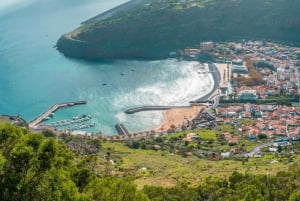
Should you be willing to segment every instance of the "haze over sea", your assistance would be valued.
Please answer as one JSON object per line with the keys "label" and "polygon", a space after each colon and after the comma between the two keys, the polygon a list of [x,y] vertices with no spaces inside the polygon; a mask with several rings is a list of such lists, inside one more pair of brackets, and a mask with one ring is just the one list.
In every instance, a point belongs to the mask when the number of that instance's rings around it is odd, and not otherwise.
{"label": "haze over sea", "polygon": [[[160,123],[163,117],[162,112],[145,112],[129,115],[124,114],[124,110],[135,106],[146,105],[187,105],[189,101],[194,100],[206,94],[212,86],[213,82],[212,78],[206,74],[198,74],[199,67],[196,62],[179,61],[175,60],[143,61],[133,61],[119,60],[107,62],[89,62],[67,58],[53,48],[57,40],[61,35],[78,27],[81,22],[124,2],[127,0],[44,0],[0,0],[0,25],[1,29],[0,46],[0,114],[19,115],[28,121],[34,118],[55,103],[78,100],[87,100],[89,104],[64,109],[57,111],[54,120],[66,119],[81,114],[91,114],[96,125],[93,129],[87,130],[94,132],[101,131],[106,134],[116,134],[114,127],[115,123],[122,123],[131,131],[138,131],[156,128]],[[108,85],[103,86],[104,82]]]}

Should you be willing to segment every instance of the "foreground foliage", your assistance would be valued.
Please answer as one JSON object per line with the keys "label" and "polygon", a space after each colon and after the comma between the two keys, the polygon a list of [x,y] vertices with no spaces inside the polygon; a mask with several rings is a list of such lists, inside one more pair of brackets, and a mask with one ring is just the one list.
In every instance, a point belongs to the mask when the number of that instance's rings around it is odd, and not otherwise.
{"label": "foreground foliage", "polygon": [[7,124],[0,124],[0,200],[6,201],[7,200],[12,201],[29,200],[34,201],[47,200],[51,201],[72,200],[99,200],[107,201],[112,200],[116,201],[121,200],[134,200],[139,201],[148,200],[146,196],[142,192],[138,192],[135,186],[129,178],[122,178],[104,177],[97,176],[87,167],[82,163],[74,162],[79,160],[63,145],[53,138],[46,138],[39,134],[34,134],[25,129],[20,128]]}
{"label": "foreground foliage", "polygon": [[53,138],[46,138],[42,135],[32,133],[27,130],[10,125],[1,123],[0,126],[0,200],[6,201],[29,200],[35,201],[36,200],[69,200],[126,201],[145,201],[149,200],[158,201],[169,200],[167,201],[214,200],[231,200],[229,201],[240,200],[248,201],[257,200],[286,200],[293,201],[300,200],[300,167],[299,163],[294,163],[288,172],[279,172],[276,176],[243,174],[235,172],[228,178],[230,179],[209,177],[198,186],[193,186],[189,185],[189,181],[181,183],[171,188],[167,188],[156,186],[146,186],[141,190],[137,190],[132,178],[111,176],[103,172],[96,175],[88,163],[88,159],[83,159],[77,157],[62,144]]}

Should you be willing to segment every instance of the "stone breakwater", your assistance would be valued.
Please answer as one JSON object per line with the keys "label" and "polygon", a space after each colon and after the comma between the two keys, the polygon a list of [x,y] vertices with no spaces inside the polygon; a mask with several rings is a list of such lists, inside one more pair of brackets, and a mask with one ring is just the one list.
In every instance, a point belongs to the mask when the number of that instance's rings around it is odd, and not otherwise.
{"label": "stone breakwater", "polygon": [[162,110],[166,110],[174,108],[188,108],[192,106],[139,106],[141,107],[132,108],[125,111],[126,114],[132,114],[143,111],[147,111]]}
{"label": "stone breakwater", "polygon": [[39,128],[41,123],[53,113],[59,109],[61,108],[74,106],[76,105],[80,105],[88,103],[85,101],[74,101],[72,102],[68,102],[64,103],[56,104],[52,106],[47,110],[43,113],[34,119],[28,124],[30,129],[35,130]]}

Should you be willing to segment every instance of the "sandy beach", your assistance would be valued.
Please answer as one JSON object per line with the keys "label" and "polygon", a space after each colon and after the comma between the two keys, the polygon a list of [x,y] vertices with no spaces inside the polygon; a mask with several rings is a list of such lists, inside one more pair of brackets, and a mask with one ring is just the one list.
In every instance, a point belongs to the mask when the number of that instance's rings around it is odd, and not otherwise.
{"label": "sandy beach", "polygon": [[159,132],[163,131],[167,131],[172,126],[181,127],[183,123],[186,123],[188,119],[190,121],[197,116],[201,108],[205,108],[207,106],[200,105],[202,106],[199,105],[190,107],[186,108],[174,108],[164,111],[164,119],[162,123],[162,124],[155,130]]}
{"label": "sandy beach", "polygon": [[[190,121],[197,116],[201,109],[202,108],[206,108],[206,106],[202,105],[196,105],[198,106],[193,106],[189,108],[175,108],[164,111],[164,119],[162,123],[156,130],[157,132],[166,131],[172,127],[173,126],[177,127],[181,127],[184,123],[187,123],[187,121]],[[230,79],[231,75],[230,70],[231,72],[231,68],[227,69],[228,64],[219,64],[215,64],[220,75],[220,86],[225,86]],[[219,93],[218,87],[210,96],[213,96]],[[228,75],[228,71],[229,69],[229,73]],[[224,74],[225,71],[225,76]]]}

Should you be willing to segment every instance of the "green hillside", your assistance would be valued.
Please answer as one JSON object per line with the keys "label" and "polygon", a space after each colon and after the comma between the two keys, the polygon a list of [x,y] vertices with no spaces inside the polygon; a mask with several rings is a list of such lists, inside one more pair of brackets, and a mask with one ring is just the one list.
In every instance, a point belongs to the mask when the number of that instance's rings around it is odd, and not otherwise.
{"label": "green hillside", "polygon": [[297,13],[300,8],[300,1],[296,0],[196,0],[187,0],[185,4],[183,0],[167,0],[159,2],[146,4],[142,3],[138,6],[129,9],[123,8],[124,12],[119,10],[110,17],[100,20],[94,20],[88,21],[74,31],[64,35],[57,41],[57,49],[67,56],[88,59],[124,58],[153,59],[165,58],[169,56],[169,52],[181,50],[182,48],[194,46],[198,47],[199,42],[211,40],[216,41],[222,41],[246,39],[257,40],[269,40],[296,45],[300,45],[300,15]]}
{"label": "green hillside", "polygon": [[[247,201],[262,200],[268,201],[281,200],[300,201],[300,168],[298,160],[287,165],[288,171],[282,172],[278,170],[277,174],[270,170],[270,174],[264,174],[259,161],[255,162],[257,173],[253,174],[248,171],[241,173],[242,164],[235,170],[227,176],[221,176],[234,162],[230,160],[224,162],[222,169],[220,163],[213,165],[213,161],[207,161],[206,165],[194,158],[175,156],[168,156],[160,151],[140,150],[133,150],[120,143],[98,142],[101,150],[98,154],[82,155],[72,153],[63,143],[53,138],[47,138],[40,134],[32,133],[26,129],[0,122],[0,201],[18,201],[22,200],[39,201],[148,201],[189,201],[193,200],[202,201],[234,201],[243,200]],[[162,187],[163,181],[168,181],[170,177],[176,174],[185,179],[168,187]],[[153,183],[145,184],[138,189],[133,182],[144,178],[152,179]],[[113,166],[122,165],[119,170],[132,169],[126,174],[117,174],[112,171]],[[199,182],[194,181],[202,174],[211,174]],[[140,169],[143,164],[147,167],[156,165],[159,169]],[[214,166],[219,166],[218,173],[211,170],[216,170]],[[72,140],[69,135],[64,142]],[[77,147],[79,148],[84,144],[84,139],[81,138],[82,144]],[[141,171],[132,173],[137,167]],[[197,172],[194,176],[190,173]],[[111,160],[117,162],[111,164]]]}

